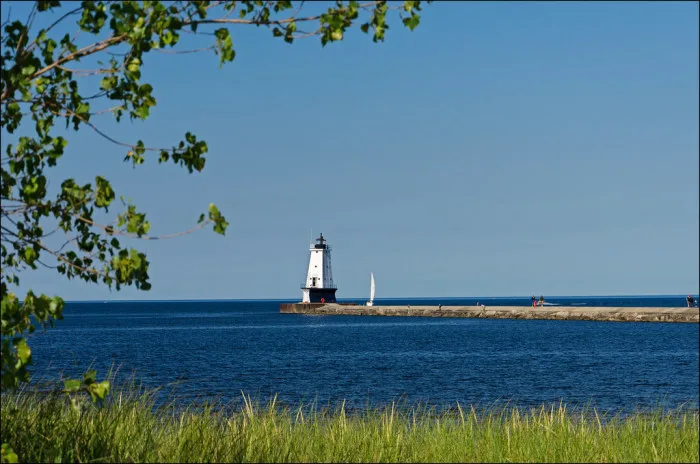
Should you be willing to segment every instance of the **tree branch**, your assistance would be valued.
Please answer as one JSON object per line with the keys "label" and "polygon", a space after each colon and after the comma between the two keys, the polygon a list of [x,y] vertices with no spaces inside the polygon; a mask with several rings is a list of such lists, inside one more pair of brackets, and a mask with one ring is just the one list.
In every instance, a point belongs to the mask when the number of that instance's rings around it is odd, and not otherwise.
{"label": "tree branch", "polygon": [[36,78],[57,66],[62,64],[82,57],[87,56],[124,41],[127,37],[127,33],[117,36],[113,36],[98,43],[89,45],[71,54],[59,59],[53,63],[37,71],[31,76],[30,81]]}
{"label": "tree branch", "polygon": [[[65,14],[49,26],[45,31],[47,33],[54,27],[62,21],[69,16],[78,13],[84,8],[81,6]],[[27,47],[27,51],[31,51],[31,50],[36,44],[36,39],[37,41],[36,37]]]}
{"label": "tree branch", "polygon": [[0,27],[4,28],[7,24],[9,24],[11,16],[12,6],[9,6],[8,11],[7,19],[2,23]]}
{"label": "tree branch", "polygon": [[[319,20],[323,14],[314,15],[301,18],[296,18],[295,16],[298,12],[294,15],[285,19],[261,21],[258,19],[231,19],[225,18],[211,19],[189,20],[183,21],[183,25],[191,26],[193,24],[238,24],[271,25],[279,25],[279,26],[293,22],[305,22]],[[379,5],[383,1],[374,1],[358,5],[358,9],[367,9],[371,7]],[[389,9],[396,9],[401,7],[389,7]]]}
{"label": "tree branch", "polygon": [[60,261],[71,266],[72,267],[81,271],[86,272],[91,274],[107,276],[109,274],[103,270],[99,270],[95,267],[91,268],[86,268],[78,265],[74,263],[65,257],[61,254],[54,251],[46,246],[40,241],[35,242],[24,240],[27,244],[35,244],[47,252],[55,257]]}
{"label": "tree branch", "polygon": [[[57,116],[64,117],[75,117],[92,129],[105,139],[117,145],[132,149],[137,149],[136,145],[130,144],[116,140],[102,131],[93,124],[80,115],[67,108],[65,109],[66,113],[58,112],[46,107],[48,111]],[[175,150],[174,148],[165,148],[143,147],[143,151],[150,151],[159,152],[164,151],[171,152]],[[105,111],[101,111],[102,114]]]}
{"label": "tree branch", "polygon": [[86,219],[79,215],[73,214],[75,218],[87,224],[101,229],[109,235],[118,235],[130,238],[144,240],[161,240],[168,239],[192,233],[199,229],[200,229],[212,222],[209,218],[198,225],[187,230],[171,234],[156,236],[140,235],[134,234],[114,229],[110,232],[107,231],[108,227],[90,220]]}
{"label": "tree branch", "polygon": [[114,69],[113,68],[107,69],[89,69],[85,70],[79,69],[71,69],[60,65],[56,66],[57,68],[67,72],[74,73],[80,76],[88,76],[102,74],[111,74],[119,72],[123,68],[125,67],[125,64],[121,64],[120,68]]}
{"label": "tree branch", "polygon": [[161,53],[170,54],[185,54],[202,52],[204,51],[216,49],[216,45],[212,45],[212,46],[200,48],[198,49],[184,50],[180,51],[160,49],[153,49],[153,51]]}

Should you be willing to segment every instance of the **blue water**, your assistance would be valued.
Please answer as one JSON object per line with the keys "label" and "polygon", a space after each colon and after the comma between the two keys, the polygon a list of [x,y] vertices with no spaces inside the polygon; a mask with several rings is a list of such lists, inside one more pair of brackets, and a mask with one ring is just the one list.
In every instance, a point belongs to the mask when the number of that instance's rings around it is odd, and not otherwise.
{"label": "blue water", "polygon": [[[212,398],[235,405],[243,391],[264,403],[277,393],[279,401],[289,404],[309,403],[336,404],[344,399],[349,407],[360,408],[387,404],[393,400],[441,406],[459,403],[485,406],[508,402],[524,407],[562,401],[573,406],[593,405],[607,411],[630,411],[660,407],[697,406],[699,393],[698,364],[698,324],[568,321],[349,316],[311,316],[278,313],[280,301],[87,302],[67,304],[64,321],[58,321],[55,328],[29,336],[35,360],[34,379],[45,379],[65,375],[79,376],[86,368],[96,368],[101,378],[113,365],[123,377],[133,377],[147,387],[165,386],[170,399],[185,404]],[[685,296],[673,297],[575,298],[547,298],[552,304],[683,307]],[[530,304],[529,297],[517,299],[435,299],[377,300],[377,304],[475,304],[477,300],[488,306]]]}

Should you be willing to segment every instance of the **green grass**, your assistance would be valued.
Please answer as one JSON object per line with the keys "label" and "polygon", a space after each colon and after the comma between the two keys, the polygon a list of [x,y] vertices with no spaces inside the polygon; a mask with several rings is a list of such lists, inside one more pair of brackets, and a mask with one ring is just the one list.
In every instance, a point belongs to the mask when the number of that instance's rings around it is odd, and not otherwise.
{"label": "green grass", "polygon": [[436,462],[698,462],[699,423],[697,410],[677,410],[673,412],[639,413],[629,416],[602,417],[594,410],[574,412],[562,404],[530,409],[504,408],[479,411],[459,405],[445,412],[419,407],[398,407],[394,404],[386,407],[352,414],[345,408],[285,407],[273,402],[262,407],[245,397],[244,406],[235,411],[212,405],[182,410],[171,407],[155,408],[152,395],[127,392],[113,393],[109,402],[100,409],[87,402],[78,413],[63,396],[23,392],[3,395],[1,410],[1,442],[10,444],[22,461],[37,462]]}

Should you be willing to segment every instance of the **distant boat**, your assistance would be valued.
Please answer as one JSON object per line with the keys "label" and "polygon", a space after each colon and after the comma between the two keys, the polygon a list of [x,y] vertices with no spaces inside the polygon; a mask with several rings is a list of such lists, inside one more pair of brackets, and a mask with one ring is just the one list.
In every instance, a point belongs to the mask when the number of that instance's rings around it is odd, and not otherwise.
{"label": "distant boat", "polygon": [[370,273],[370,299],[366,302],[366,306],[373,306],[373,302],[375,294],[375,283],[373,275],[373,273]]}

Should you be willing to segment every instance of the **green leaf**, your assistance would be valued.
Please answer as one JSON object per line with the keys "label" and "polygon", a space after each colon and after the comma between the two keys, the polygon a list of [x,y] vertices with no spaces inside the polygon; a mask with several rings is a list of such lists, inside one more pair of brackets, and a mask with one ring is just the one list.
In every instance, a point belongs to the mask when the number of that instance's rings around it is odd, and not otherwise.
{"label": "green leaf", "polygon": [[225,235],[226,230],[229,224],[222,216],[216,221],[213,230],[217,233],[221,235]]}
{"label": "green leaf", "polygon": [[18,463],[18,456],[13,450],[8,443],[3,443],[1,446],[1,452],[0,452],[2,463],[6,462],[11,464]]}
{"label": "green leaf", "polygon": [[77,392],[80,388],[81,384],[80,380],[74,379],[66,379],[68,380],[64,380],[64,392],[69,393]]}
{"label": "green leaf", "polygon": [[209,210],[210,216],[214,215],[218,215],[220,214],[218,208],[214,205],[216,204],[211,203],[209,206]]}
{"label": "green leaf", "polygon": [[38,11],[41,12],[60,6],[60,1],[56,0],[40,0],[37,2],[38,6]]}
{"label": "green leaf", "polygon": [[110,90],[114,88],[116,86],[117,82],[117,77],[115,76],[107,76],[102,79],[100,83],[100,87],[104,90]]}
{"label": "green leaf", "polygon": [[106,179],[101,176],[97,176],[95,184],[95,206],[103,208],[107,208],[115,198],[115,193],[112,188],[110,183]]}
{"label": "green leaf", "polygon": [[139,71],[141,63],[141,61],[137,58],[132,58],[129,62],[127,66],[127,70],[133,73]]}
{"label": "green leaf", "polygon": [[420,16],[416,14],[412,14],[409,18],[404,18],[402,23],[412,31],[419,25],[420,20]]}
{"label": "green leaf", "polygon": [[419,10],[420,10],[419,3],[421,2],[408,0],[404,2],[404,10],[409,13],[415,8]]}
{"label": "green leaf", "polygon": [[88,113],[90,107],[88,103],[82,102],[76,107],[75,113],[80,114]]}
{"label": "green leaf", "polygon": [[149,107],[145,105],[141,105],[141,106],[135,108],[134,110],[134,114],[138,117],[144,120],[148,118],[150,112]]}
{"label": "green leaf", "polygon": [[36,259],[37,258],[37,254],[35,250],[30,247],[28,247],[24,249],[24,258],[26,263],[30,265],[32,265]]}
{"label": "green leaf", "polygon": [[36,67],[32,65],[28,65],[22,68],[22,75],[26,76],[30,76],[34,74],[36,70]]}
{"label": "green leaf", "polygon": [[110,383],[107,381],[103,381],[98,383],[93,383],[87,386],[88,393],[89,393],[93,401],[104,400],[108,393],[110,388]]}
{"label": "green leaf", "polygon": [[225,236],[225,232],[229,224],[221,214],[216,206],[213,203],[209,205],[209,218],[214,224],[213,230],[217,233]]}
{"label": "green leaf", "polygon": [[174,37],[173,33],[169,30],[166,30],[162,35],[162,39],[164,44],[166,45],[170,45],[173,41]]}
{"label": "green leaf", "polygon": [[235,57],[235,52],[233,49],[233,44],[228,29],[224,28],[220,28],[215,31],[216,40],[217,44],[217,52],[220,56],[220,67],[226,62],[232,61]]}
{"label": "green leaf", "polygon": [[83,375],[83,381],[86,385],[90,385],[96,381],[96,370],[87,370]]}
{"label": "green leaf", "polygon": [[26,339],[22,338],[17,338],[13,340],[13,344],[16,350],[20,366],[24,365],[28,365],[31,361],[31,350],[27,344]]}

